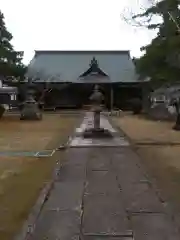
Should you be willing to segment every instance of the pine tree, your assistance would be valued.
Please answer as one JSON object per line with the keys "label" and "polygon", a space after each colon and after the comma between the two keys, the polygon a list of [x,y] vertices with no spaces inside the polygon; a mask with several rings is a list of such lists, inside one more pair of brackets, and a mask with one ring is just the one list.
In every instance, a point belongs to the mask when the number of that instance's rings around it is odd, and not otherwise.
{"label": "pine tree", "polygon": [[144,77],[150,77],[154,80],[159,81],[178,81],[180,74],[180,57],[179,59],[180,53],[180,33],[179,29],[180,23],[180,11],[178,8],[178,0],[162,0],[147,9],[144,13],[135,16],[132,18],[140,18],[149,17],[155,15],[161,16],[162,20],[162,23],[153,24],[149,23],[148,26],[149,29],[158,29],[158,33],[156,38],[154,38],[150,44],[141,48],[145,50],[145,54],[139,59],[136,59],[136,67],[139,74]]}
{"label": "pine tree", "polygon": [[2,12],[0,10],[0,75],[4,77],[11,76],[19,77],[23,77],[24,74],[26,69],[24,65],[22,64],[23,52],[19,52],[15,51],[10,41],[11,41],[13,37],[11,33],[7,30],[4,19],[4,16]]}

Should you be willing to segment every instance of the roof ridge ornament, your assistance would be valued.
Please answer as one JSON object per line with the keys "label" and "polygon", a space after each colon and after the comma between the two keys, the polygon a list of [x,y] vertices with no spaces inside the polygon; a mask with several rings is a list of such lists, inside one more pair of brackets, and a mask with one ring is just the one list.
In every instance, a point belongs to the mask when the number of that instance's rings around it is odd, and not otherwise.
{"label": "roof ridge ornament", "polygon": [[93,56],[92,60],[90,62],[89,67],[90,65],[89,69],[79,76],[82,77],[88,77],[86,76],[92,77],[96,76],[97,77],[102,76],[100,77],[104,76],[102,77],[108,77],[108,75],[100,69],[99,64],[98,66],[98,62],[94,56]]}
{"label": "roof ridge ornament", "polygon": [[95,65],[97,66],[98,64],[98,62],[94,56],[93,57],[90,63],[90,66]]}
{"label": "roof ridge ornament", "polygon": [[92,70],[92,72],[97,72],[98,68],[99,68],[98,63],[98,62],[95,57],[93,57],[90,63],[90,66]]}

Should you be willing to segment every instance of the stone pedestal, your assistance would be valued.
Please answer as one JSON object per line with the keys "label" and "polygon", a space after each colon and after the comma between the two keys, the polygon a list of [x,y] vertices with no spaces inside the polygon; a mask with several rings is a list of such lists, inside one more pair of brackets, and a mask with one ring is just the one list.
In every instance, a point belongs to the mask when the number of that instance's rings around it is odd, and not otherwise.
{"label": "stone pedestal", "polygon": [[42,118],[42,114],[40,110],[37,102],[32,98],[27,100],[25,100],[27,101],[23,104],[21,112],[20,120],[41,120]]}
{"label": "stone pedestal", "polygon": [[83,134],[83,136],[84,138],[97,139],[109,138],[113,138],[113,136],[109,130],[102,128],[97,129],[91,128],[90,129],[86,129]]}
{"label": "stone pedestal", "polygon": [[91,139],[95,138],[99,139],[100,138],[111,138],[113,137],[109,130],[105,129],[100,126],[101,107],[99,106],[94,106],[93,111],[93,128],[87,129],[85,129],[83,136],[85,138],[93,138]]}
{"label": "stone pedestal", "polygon": [[98,109],[99,110],[94,110],[94,120],[93,118],[94,122],[94,129],[98,130],[99,128],[100,130],[100,110]]}

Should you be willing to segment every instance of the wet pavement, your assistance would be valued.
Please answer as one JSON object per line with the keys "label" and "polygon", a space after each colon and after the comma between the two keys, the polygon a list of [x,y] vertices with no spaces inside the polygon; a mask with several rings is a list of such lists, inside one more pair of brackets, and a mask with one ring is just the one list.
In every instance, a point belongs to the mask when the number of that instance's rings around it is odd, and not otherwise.
{"label": "wet pavement", "polygon": [[[76,142],[77,148],[74,145],[73,139],[71,139],[70,146],[73,142],[73,147],[66,150],[65,157],[65,161],[63,161],[60,173],[37,221],[33,235],[27,239],[36,240],[42,240],[46,239],[55,240],[115,240],[179,240],[180,236],[162,201],[158,197],[152,185],[147,178],[138,157],[132,150],[129,145],[128,141],[124,139],[128,144],[124,145],[120,138],[117,137],[118,146],[105,148],[103,142],[96,147],[93,143],[85,147],[79,147],[80,142]],[[103,118],[105,121],[107,124],[107,119]]]}

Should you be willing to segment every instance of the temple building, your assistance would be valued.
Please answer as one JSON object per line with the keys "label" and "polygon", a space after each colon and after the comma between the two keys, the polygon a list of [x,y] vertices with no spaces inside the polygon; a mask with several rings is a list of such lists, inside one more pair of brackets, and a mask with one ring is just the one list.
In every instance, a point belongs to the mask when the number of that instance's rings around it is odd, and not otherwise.
{"label": "temple building", "polygon": [[46,85],[49,89],[45,96],[45,101],[46,105],[60,107],[67,107],[71,108],[76,107],[81,107],[89,103],[89,97],[95,84],[99,84],[101,90],[105,96],[105,100],[104,104],[109,108],[115,107],[123,109],[128,109],[130,100],[134,98],[142,98],[144,85],[146,81],[139,80],[135,71],[135,67],[128,51],[35,51],[35,54],[28,67],[27,76],[33,80],[37,87],[41,88]]}

